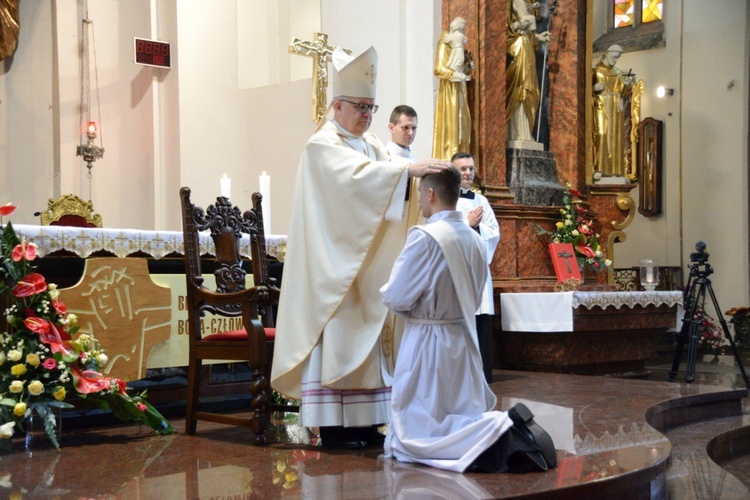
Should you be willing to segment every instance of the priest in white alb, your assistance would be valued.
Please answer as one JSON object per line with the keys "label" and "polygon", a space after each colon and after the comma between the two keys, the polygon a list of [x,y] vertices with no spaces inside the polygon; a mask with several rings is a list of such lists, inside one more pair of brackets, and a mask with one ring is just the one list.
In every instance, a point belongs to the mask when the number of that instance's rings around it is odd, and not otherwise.
{"label": "priest in white alb", "polygon": [[304,148],[297,174],[277,322],[271,386],[288,397],[301,400],[300,417],[303,426],[320,429],[323,447],[354,448],[382,444],[383,437],[376,427],[390,420],[390,386],[400,322],[381,303],[379,291],[403,245],[408,227],[415,223],[418,213],[414,196],[406,203],[406,191],[410,180],[449,167],[446,161],[426,160],[410,163],[390,162],[386,147],[368,131],[376,106],[377,54],[372,46],[355,58],[337,48],[332,57],[332,120],[324,120]]}
{"label": "priest in white alb", "polygon": [[397,361],[392,392],[392,417],[385,443],[385,456],[405,462],[414,462],[458,472],[473,470],[489,472],[506,472],[545,471],[556,466],[555,450],[550,436],[533,421],[533,415],[524,404],[518,404],[507,412],[494,410],[497,400],[484,378],[476,334],[475,313],[480,303],[488,272],[485,243],[479,235],[465,223],[462,213],[456,210],[462,176],[455,167],[423,177],[419,187],[419,204],[428,224],[410,229],[405,247],[395,264],[388,283],[381,288],[383,302],[396,313],[407,318],[400,355]]}

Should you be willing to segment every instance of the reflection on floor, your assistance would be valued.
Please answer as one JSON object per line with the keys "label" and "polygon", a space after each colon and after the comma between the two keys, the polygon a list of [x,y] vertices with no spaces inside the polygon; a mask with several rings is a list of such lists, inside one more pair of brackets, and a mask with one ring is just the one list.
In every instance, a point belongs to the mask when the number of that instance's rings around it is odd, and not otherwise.
{"label": "reflection on floor", "polygon": [[[641,380],[522,372],[496,371],[493,389],[498,396],[498,409],[505,409],[522,400],[536,413],[538,422],[550,431],[558,449],[559,467],[553,471],[520,475],[504,474],[457,474],[383,459],[381,450],[373,448],[355,452],[323,450],[315,444],[317,439],[293,421],[271,428],[271,446],[253,447],[249,430],[199,422],[197,436],[185,436],[183,420],[172,421],[179,434],[160,438],[127,426],[63,432],[63,451],[48,450],[25,452],[20,441],[17,452],[0,456],[0,496],[20,498],[278,498],[409,498],[420,495],[435,498],[661,498],[747,498],[750,494],[741,479],[750,477],[750,459],[723,456],[731,473],[715,464],[705,451],[710,438],[748,423],[739,412],[747,392],[741,379],[729,368],[720,373],[701,364],[696,383],[668,382],[665,367],[651,366],[652,377]],[[693,418],[701,418],[699,422],[673,427]]]}

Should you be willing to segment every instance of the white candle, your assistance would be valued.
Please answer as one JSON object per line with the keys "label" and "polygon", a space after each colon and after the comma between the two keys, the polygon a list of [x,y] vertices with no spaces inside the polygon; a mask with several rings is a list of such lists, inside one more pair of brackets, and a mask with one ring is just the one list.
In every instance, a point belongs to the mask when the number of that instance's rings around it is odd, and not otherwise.
{"label": "white candle", "polygon": [[271,234],[271,198],[270,177],[264,170],[259,177],[259,191],[262,197],[262,205],[264,229],[265,234]]}
{"label": "white candle", "polygon": [[647,267],[646,270],[646,281],[649,283],[653,283],[655,282],[654,275],[654,268],[652,267]]}
{"label": "white candle", "polygon": [[220,188],[221,196],[226,197],[227,199],[231,198],[231,179],[226,175],[228,174],[223,174],[222,178],[220,178]]}

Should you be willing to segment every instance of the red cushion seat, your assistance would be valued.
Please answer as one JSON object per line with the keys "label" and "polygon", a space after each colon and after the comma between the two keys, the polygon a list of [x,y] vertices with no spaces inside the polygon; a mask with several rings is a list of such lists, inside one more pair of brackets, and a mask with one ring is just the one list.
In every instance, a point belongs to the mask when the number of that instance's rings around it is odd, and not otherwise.
{"label": "red cushion seat", "polygon": [[[201,340],[208,341],[238,341],[247,340],[248,336],[246,331],[243,329],[241,330],[233,330],[204,336]],[[267,341],[273,341],[275,338],[275,328],[264,328]]]}

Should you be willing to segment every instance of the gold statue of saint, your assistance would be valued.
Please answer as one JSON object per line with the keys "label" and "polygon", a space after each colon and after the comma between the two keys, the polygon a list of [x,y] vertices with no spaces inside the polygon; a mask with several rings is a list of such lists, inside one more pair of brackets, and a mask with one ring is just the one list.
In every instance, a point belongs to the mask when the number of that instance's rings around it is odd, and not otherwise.
{"label": "gold statue of saint", "polygon": [[[328,74],[328,64],[335,49],[336,48],[328,45],[328,35],[323,33],[315,33],[314,41],[306,41],[295,37],[292,42],[288,47],[289,53],[312,57],[314,61],[313,80],[313,120],[317,123],[323,118],[326,112],[327,98]],[[351,54],[351,50],[343,49],[346,53]]]}
{"label": "gold statue of saint", "polygon": [[626,136],[624,130],[626,120],[627,102],[631,95],[633,83],[629,75],[625,75],[615,65],[623,50],[619,45],[611,45],[601,57],[593,72],[594,110],[593,150],[594,154],[593,165],[594,171],[606,176],[623,176],[627,175],[626,146]]}
{"label": "gold statue of saint", "polygon": [[4,59],[13,55],[16,49],[17,45],[20,28],[18,8],[18,0],[0,0],[0,60]]}
{"label": "gold statue of saint", "polygon": [[434,158],[448,160],[458,151],[470,152],[471,120],[467,98],[466,82],[470,80],[470,71],[474,68],[470,52],[464,49],[467,39],[464,33],[466,21],[458,16],[450,24],[450,31],[442,33],[436,49],[434,75],[440,79],[435,114],[432,155]]}
{"label": "gold statue of saint", "polygon": [[536,52],[538,42],[550,42],[550,32],[536,33],[538,12],[533,11],[539,7],[539,3],[531,3],[526,0],[507,0],[507,28],[506,51],[511,60],[506,71],[506,112],[507,136],[509,141],[534,141],[532,132],[540,99],[540,88],[536,67]]}

